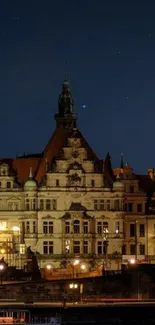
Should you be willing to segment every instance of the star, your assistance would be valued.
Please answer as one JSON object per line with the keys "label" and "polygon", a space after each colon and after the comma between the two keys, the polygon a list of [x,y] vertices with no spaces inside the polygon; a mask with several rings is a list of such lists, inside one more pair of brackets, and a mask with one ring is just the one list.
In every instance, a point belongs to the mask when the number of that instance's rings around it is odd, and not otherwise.
{"label": "star", "polygon": [[86,107],[85,103],[83,106],[82,104],[82,108],[86,108]]}

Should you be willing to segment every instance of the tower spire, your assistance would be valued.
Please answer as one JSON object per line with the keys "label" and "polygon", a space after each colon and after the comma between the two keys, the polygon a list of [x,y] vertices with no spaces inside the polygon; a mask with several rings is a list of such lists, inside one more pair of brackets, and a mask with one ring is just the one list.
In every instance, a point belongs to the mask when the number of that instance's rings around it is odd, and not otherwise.
{"label": "tower spire", "polygon": [[59,94],[58,107],[58,112],[59,113],[55,114],[55,118],[57,125],[58,126],[63,124],[66,128],[67,127],[71,128],[76,127],[76,123],[77,117],[75,113],[74,112],[74,100],[71,93],[69,81],[68,80],[64,80],[62,86],[62,90],[60,96]]}
{"label": "tower spire", "polygon": [[120,167],[122,170],[124,168],[124,164],[123,153],[121,153]]}

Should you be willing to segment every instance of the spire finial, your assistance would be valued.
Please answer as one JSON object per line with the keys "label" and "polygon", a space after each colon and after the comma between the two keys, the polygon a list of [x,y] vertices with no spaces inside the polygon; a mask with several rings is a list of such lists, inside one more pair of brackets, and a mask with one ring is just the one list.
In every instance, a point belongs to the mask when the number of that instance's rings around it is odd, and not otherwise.
{"label": "spire finial", "polygon": [[121,155],[120,168],[123,169],[124,168],[124,164],[123,153],[121,153]]}
{"label": "spire finial", "polygon": [[30,167],[29,178],[30,179],[34,178],[33,177],[32,171],[32,167]]}

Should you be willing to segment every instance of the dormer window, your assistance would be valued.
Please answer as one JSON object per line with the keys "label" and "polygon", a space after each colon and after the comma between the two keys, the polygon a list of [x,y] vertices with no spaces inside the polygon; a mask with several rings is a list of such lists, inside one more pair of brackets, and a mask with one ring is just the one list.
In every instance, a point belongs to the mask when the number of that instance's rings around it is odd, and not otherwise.
{"label": "dormer window", "polygon": [[7,182],[6,186],[7,184],[6,188],[7,186],[7,189],[9,189],[11,188],[11,182]]}
{"label": "dormer window", "polygon": [[0,167],[0,175],[3,176],[8,176],[9,166],[8,165],[4,163],[4,165],[3,163]]}

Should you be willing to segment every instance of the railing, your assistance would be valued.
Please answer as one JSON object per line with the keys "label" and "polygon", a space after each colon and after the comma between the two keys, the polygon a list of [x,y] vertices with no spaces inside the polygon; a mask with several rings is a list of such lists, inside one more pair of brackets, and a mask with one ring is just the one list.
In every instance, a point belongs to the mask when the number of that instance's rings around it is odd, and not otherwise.
{"label": "railing", "polygon": [[118,253],[119,254],[112,253],[114,254],[107,254],[109,255],[101,254],[45,254],[40,254],[38,255],[38,259],[56,259],[74,259],[78,258],[90,259],[117,259],[118,260],[122,259],[122,255]]}

